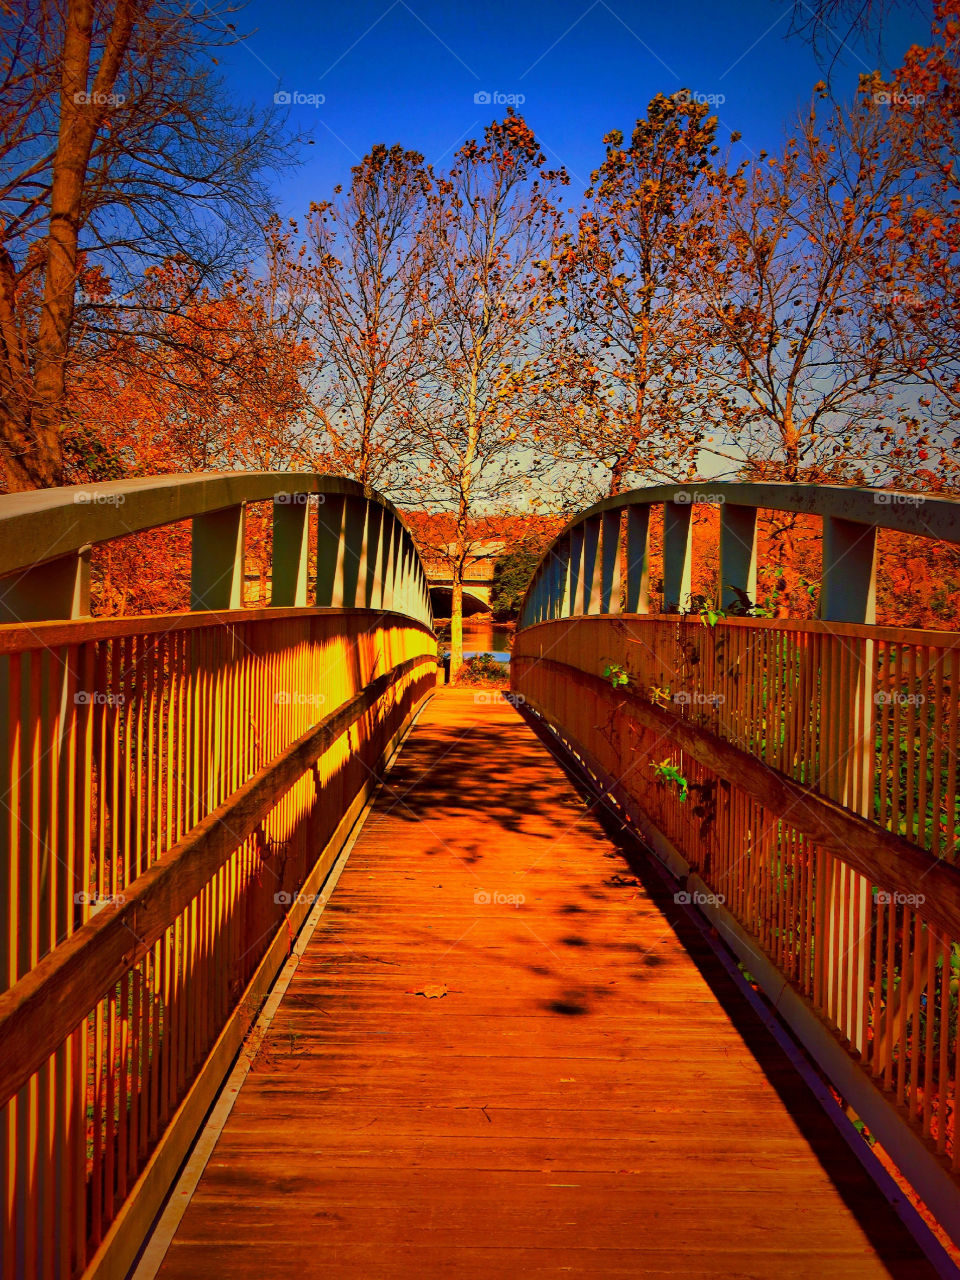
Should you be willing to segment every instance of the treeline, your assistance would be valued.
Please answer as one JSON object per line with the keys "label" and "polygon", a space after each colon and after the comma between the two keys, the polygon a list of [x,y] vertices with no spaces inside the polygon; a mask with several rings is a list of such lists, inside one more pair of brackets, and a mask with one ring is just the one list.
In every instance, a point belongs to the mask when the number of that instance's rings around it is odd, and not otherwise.
{"label": "treeline", "polygon": [[[892,77],[864,76],[848,103],[815,86],[809,109],[777,154],[738,159],[737,137],[724,151],[710,107],[688,92],[655,95],[630,135],[608,133],[586,196],[571,210],[565,170],[551,166],[527,121],[511,112],[463,145],[443,172],[403,146],[376,145],[352,171],[351,182],[286,226],[268,215],[268,178],[296,155],[297,141],[231,104],[200,54],[224,37],[212,10],[201,25],[178,4],[123,0],[84,26],[83,6],[36,0],[2,20],[7,88],[2,149],[10,176],[0,188],[0,465],[7,490],[170,470],[284,468],[341,471],[419,511],[450,513],[455,603],[477,516],[506,511],[558,513],[639,484],[717,476],[958,491],[958,189],[960,0],[938,2],[928,45],[911,49]],[[948,609],[960,575],[950,560],[937,568]],[[798,536],[782,521],[778,543],[785,558]]]}

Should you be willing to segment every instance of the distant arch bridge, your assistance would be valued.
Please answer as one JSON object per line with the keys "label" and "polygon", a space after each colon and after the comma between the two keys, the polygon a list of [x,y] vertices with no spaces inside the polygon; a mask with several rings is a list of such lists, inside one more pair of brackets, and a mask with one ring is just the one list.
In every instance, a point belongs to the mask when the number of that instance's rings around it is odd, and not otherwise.
{"label": "distant arch bridge", "polygon": [[[495,560],[503,552],[503,542],[485,544],[469,558],[463,582],[463,615],[468,617],[488,613],[491,607],[492,589]],[[453,584],[452,559],[439,557],[434,559],[424,558],[423,562],[427,577],[433,614],[437,618],[450,618]]]}

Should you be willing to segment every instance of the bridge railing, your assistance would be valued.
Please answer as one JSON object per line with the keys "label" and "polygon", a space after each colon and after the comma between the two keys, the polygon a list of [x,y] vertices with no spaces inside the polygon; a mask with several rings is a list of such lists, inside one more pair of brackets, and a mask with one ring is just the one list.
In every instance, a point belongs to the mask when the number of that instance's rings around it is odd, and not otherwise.
{"label": "bridge railing", "polygon": [[[0,833],[0,1092],[1,1273],[34,1277],[124,1274],[297,932],[309,913],[389,754],[436,679],[436,650],[425,578],[408,532],[391,506],[338,477],[253,475],[172,478],[97,489],[125,502],[75,501],[77,489],[0,499],[0,599],[27,620],[0,625],[0,773],[5,798]],[[90,543],[187,517],[193,518],[192,612],[147,618],[84,619]],[[273,607],[242,610],[243,505],[274,496]],[[317,542],[316,581],[308,582],[308,544]]]}
{"label": "bridge railing", "polygon": [[[958,765],[960,638],[956,633],[875,626],[877,532],[884,528],[960,543],[960,502],[824,487],[707,484],[636,491],[597,505],[567,527],[544,556],[526,596],[511,665],[513,685],[643,837],[686,882],[682,891],[700,905],[831,1075],[838,1090],[960,1237],[959,1201],[949,1173],[960,1165],[955,1116],[960,1089],[960,902]],[[764,509],[820,515],[824,523],[820,618],[809,620],[732,615],[756,600],[757,512]],[[719,506],[720,607],[692,613],[691,510],[703,499]],[[663,504],[663,614],[650,613],[650,511]]]}

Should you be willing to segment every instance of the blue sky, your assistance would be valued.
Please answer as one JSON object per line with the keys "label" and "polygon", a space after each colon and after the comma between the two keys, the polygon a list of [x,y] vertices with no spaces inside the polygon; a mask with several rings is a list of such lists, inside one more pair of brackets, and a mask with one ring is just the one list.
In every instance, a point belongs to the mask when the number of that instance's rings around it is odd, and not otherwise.
{"label": "blue sky", "polygon": [[[310,6],[290,0],[254,0],[237,19],[246,41],[222,52],[219,64],[231,88],[241,99],[264,104],[278,89],[324,102],[294,101],[289,110],[290,125],[310,136],[302,168],[285,178],[276,196],[283,215],[301,216],[311,200],[329,199],[334,184],[348,180],[350,167],[376,142],[402,143],[442,169],[465,138],[479,135],[486,122],[505,113],[505,105],[476,103],[475,94],[524,95],[519,109],[537,133],[550,159],[568,167],[574,199],[603,155],[602,135],[615,126],[627,133],[654,93],[686,89],[726,99],[716,105],[723,138],[735,129],[743,135],[744,154],[775,148],[821,72],[809,47],[798,37],[787,38],[790,7],[781,0],[736,0],[732,6],[692,0],[684,4],[633,0],[493,0],[487,3],[444,3],[440,0],[354,0]],[[909,43],[926,40],[930,22],[921,12],[898,14],[885,31],[883,55],[894,66]],[[877,51],[855,45],[846,50],[833,75],[836,92],[854,88],[858,72],[878,65]]]}

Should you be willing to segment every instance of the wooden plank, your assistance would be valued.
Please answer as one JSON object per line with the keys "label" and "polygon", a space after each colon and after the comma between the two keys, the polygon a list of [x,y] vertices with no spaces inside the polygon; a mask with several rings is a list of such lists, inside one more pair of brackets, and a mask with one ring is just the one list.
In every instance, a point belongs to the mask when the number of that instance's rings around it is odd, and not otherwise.
{"label": "wooden plank", "polygon": [[290,937],[298,932],[313,907],[309,900],[320,891],[376,784],[376,775],[392,754],[407,728],[406,722],[385,746],[378,765],[347,808],[303,884],[299,902],[292,905],[288,918],[289,930],[281,926],[213,1046],[190,1089],[161,1138],[122,1209],[108,1231],[85,1273],[89,1280],[124,1280],[145,1238],[210,1107],[290,951]]}
{"label": "wooden plank", "polygon": [[[703,940],[657,880],[627,862],[542,746],[506,702],[477,704],[470,691],[443,689],[422,717],[373,809],[235,1104],[161,1268],[162,1277],[391,1277],[638,1276],[932,1276],[931,1269]],[[416,994],[432,985],[447,988],[442,996]]]}

